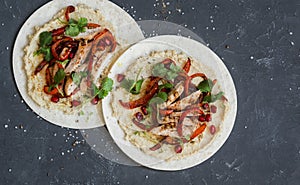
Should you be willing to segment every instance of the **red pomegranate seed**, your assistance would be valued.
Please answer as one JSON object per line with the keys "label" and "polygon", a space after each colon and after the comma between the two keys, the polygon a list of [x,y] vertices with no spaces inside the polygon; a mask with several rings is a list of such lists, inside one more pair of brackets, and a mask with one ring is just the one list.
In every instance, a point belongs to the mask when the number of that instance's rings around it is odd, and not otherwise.
{"label": "red pomegranate seed", "polygon": [[81,102],[77,100],[73,100],[71,104],[72,104],[73,107],[76,107],[80,105],[81,103]]}
{"label": "red pomegranate seed", "polygon": [[204,105],[202,106],[204,109],[208,109],[209,108],[209,104],[208,103],[204,103],[206,104],[202,104]]}
{"label": "red pomegranate seed", "polygon": [[141,112],[137,112],[135,115],[136,119],[139,121],[143,120],[143,114]]}
{"label": "red pomegranate seed", "polygon": [[216,131],[216,127],[213,125],[211,125],[209,129],[211,134],[214,135]]}
{"label": "red pomegranate seed", "polygon": [[51,100],[53,103],[57,103],[59,101],[59,97],[57,96],[53,96],[52,95]]}
{"label": "red pomegranate seed", "polygon": [[212,119],[211,114],[207,114],[205,117],[205,121],[210,122]]}
{"label": "red pomegranate seed", "polygon": [[211,105],[211,111],[212,113],[216,113],[217,111],[217,107],[215,105]]}
{"label": "red pomegranate seed", "polygon": [[199,115],[199,121],[204,122],[206,120],[206,116],[205,115],[201,115],[200,117]]}
{"label": "red pomegranate seed", "polygon": [[142,105],[141,110],[144,115],[147,115],[148,113],[147,109],[144,105],[143,107]]}
{"label": "red pomegranate seed", "polygon": [[176,145],[175,148],[175,152],[177,153],[181,153],[182,151],[182,146],[180,145]]}
{"label": "red pomegranate seed", "polygon": [[94,105],[98,104],[99,101],[99,97],[97,96],[95,96],[91,101],[92,104]]}
{"label": "red pomegranate seed", "polygon": [[121,74],[118,74],[117,76],[117,80],[118,82],[122,82],[124,80],[125,76],[126,75]]}

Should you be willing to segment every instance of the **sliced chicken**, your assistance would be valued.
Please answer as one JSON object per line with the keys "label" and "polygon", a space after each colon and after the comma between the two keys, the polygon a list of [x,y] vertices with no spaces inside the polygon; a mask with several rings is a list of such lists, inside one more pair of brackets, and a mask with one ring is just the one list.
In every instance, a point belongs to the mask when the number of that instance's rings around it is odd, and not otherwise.
{"label": "sliced chicken", "polygon": [[195,92],[186,97],[182,98],[184,99],[179,100],[172,104],[168,106],[167,105],[167,109],[170,109],[178,111],[185,109],[186,107],[197,102],[198,101],[201,94],[201,91],[199,90]]}

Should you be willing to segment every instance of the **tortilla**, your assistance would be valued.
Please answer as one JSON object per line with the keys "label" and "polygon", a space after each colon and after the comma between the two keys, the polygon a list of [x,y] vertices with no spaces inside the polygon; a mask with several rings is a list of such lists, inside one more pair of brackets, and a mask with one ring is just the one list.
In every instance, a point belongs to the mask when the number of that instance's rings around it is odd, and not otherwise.
{"label": "tortilla", "polygon": [[[145,95],[143,91],[147,90],[147,80],[145,80],[142,86],[140,94],[134,95],[130,93],[118,84],[116,88],[112,93],[111,103],[114,116],[125,134],[125,139],[147,154],[154,157],[168,161],[181,159],[191,155],[197,152],[202,148],[209,144],[214,138],[217,133],[213,134],[210,133],[209,128],[212,124],[216,128],[216,132],[220,132],[221,126],[228,108],[228,102],[219,100],[212,104],[217,107],[218,112],[212,115],[212,121],[206,123],[207,127],[203,133],[195,138],[190,142],[182,144],[183,149],[181,153],[176,153],[174,149],[174,145],[163,144],[159,149],[153,151],[149,149],[159,142],[151,131],[147,131],[138,127],[132,120],[137,112],[141,112],[141,108],[139,107],[131,109],[126,109],[120,104],[120,100],[125,101],[137,100]],[[140,57],[128,67],[124,74],[127,79],[136,79],[137,74],[141,78],[146,79],[153,74],[151,72],[155,65],[167,59],[175,61],[177,66],[183,67],[188,58],[191,58],[191,67],[188,74],[190,75],[196,73],[203,72],[213,77],[213,71],[199,62],[183,53],[173,50],[166,50],[162,51],[153,51],[149,54]],[[212,93],[217,93],[222,89],[219,85],[215,85]],[[149,121],[149,116],[144,115],[145,119],[143,123]],[[195,80],[194,83],[198,84],[200,82]]]}
{"label": "tortilla", "polygon": [[[70,128],[75,128],[79,129],[92,128],[104,125],[104,121],[102,115],[101,102],[96,105],[92,105],[88,102],[83,106],[74,109],[70,107],[70,102],[65,99],[61,98],[58,104],[51,103],[50,96],[46,97],[42,97],[41,87],[45,84],[44,78],[33,78],[29,76],[41,60],[40,56],[35,57],[39,60],[33,61],[32,59],[34,53],[38,47],[38,35],[43,31],[54,28],[58,28],[62,23],[54,18],[63,17],[64,12],[66,7],[71,5],[79,7],[80,13],[85,12],[88,14],[83,16],[78,14],[78,11],[71,13],[69,17],[76,19],[79,17],[84,17],[88,18],[89,22],[98,23],[104,28],[107,28],[115,38],[118,44],[114,52],[108,54],[99,66],[97,71],[95,71],[93,81],[96,85],[100,84],[108,69],[119,55],[132,44],[144,38],[140,29],[134,20],[123,10],[120,7],[109,1],[75,0],[70,0],[62,1],[54,0],[41,7],[29,17],[20,30],[15,42],[13,54],[13,71],[17,86],[23,99],[33,111],[46,120],[54,124]],[[34,86],[32,82],[37,82]],[[38,91],[32,92],[33,89]]]}

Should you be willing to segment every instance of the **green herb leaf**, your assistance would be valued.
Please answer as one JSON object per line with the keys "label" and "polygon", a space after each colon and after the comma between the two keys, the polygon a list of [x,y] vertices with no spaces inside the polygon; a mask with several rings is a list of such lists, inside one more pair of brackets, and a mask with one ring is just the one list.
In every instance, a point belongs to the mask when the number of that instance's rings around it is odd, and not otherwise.
{"label": "green herb leaf", "polygon": [[50,45],[52,42],[52,33],[47,31],[43,31],[45,32],[40,33],[39,37],[40,47],[44,47]]}
{"label": "green herb leaf", "polygon": [[99,94],[98,92],[98,96],[101,100],[102,99],[107,96],[109,92],[104,90],[105,89],[100,89]]}
{"label": "green herb leaf", "polygon": [[94,94],[94,96],[98,96],[101,100],[102,99],[107,96],[110,91],[112,90],[113,86],[113,80],[110,78],[107,77],[102,80],[100,88],[96,88],[98,87],[94,84],[92,86]]}
{"label": "green herb leaf", "polygon": [[202,92],[211,92],[213,87],[213,83],[212,80],[208,79],[207,80],[201,81],[198,86],[197,88]]}
{"label": "green herb leaf", "polygon": [[58,85],[65,77],[65,73],[63,69],[59,69],[56,73],[54,77],[54,81],[55,85]]}
{"label": "green herb leaf", "polygon": [[50,47],[40,47],[40,49],[38,49],[35,53],[34,51],[34,55],[44,54],[44,59],[47,61],[49,61],[53,58]]}
{"label": "green herb leaf", "polygon": [[87,18],[80,17],[78,21],[74,20],[75,19],[70,19],[68,23],[68,26],[66,27],[65,34],[71,36],[77,36],[78,34],[86,31],[85,27],[86,27],[88,22]]}
{"label": "green herb leaf", "polygon": [[130,90],[130,93],[135,94],[139,94],[141,89],[142,84],[144,80],[142,79],[139,80],[135,82],[137,83],[134,83],[134,84]]}
{"label": "green herb leaf", "polygon": [[166,78],[168,80],[172,80],[178,76],[178,74],[181,70],[181,68],[180,67],[173,64],[174,63],[170,64],[170,65],[169,69],[165,67],[165,65],[161,63],[159,63],[155,65],[154,66],[152,70],[152,74],[155,76],[158,76],[164,78]]}
{"label": "green herb leaf", "polygon": [[159,85],[159,91],[164,88],[169,89],[173,88],[173,84],[169,83],[164,83],[166,84]]}
{"label": "green herb leaf", "polygon": [[126,91],[130,92],[130,90],[133,86],[134,84],[134,80],[128,79],[124,78],[126,79],[122,79],[124,80],[120,83],[120,86],[126,90]]}
{"label": "green herb leaf", "polygon": [[224,92],[219,92],[218,94],[214,95],[213,94],[205,96],[203,99],[203,102],[212,103],[220,99],[221,99],[221,98],[224,94]]}
{"label": "green herb leaf", "polygon": [[168,96],[166,92],[158,92],[156,96],[160,98],[165,102],[167,100]]}
{"label": "green herb leaf", "polygon": [[101,84],[101,88],[106,91],[108,91],[108,92],[112,90],[113,82],[114,81],[110,78],[107,77],[103,79]]}
{"label": "green herb leaf", "polygon": [[85,72],[81,71],[83,72],[72,73],[72,79],[74,83],[78,86],[80,83],[82,79],[83,78],[87,76],[87,72]]}
{"label": "green herb leaf", "polygon": [[59,62],[63,65],[65,65],[71,60],[67,59],[63,61],[56,60]]}

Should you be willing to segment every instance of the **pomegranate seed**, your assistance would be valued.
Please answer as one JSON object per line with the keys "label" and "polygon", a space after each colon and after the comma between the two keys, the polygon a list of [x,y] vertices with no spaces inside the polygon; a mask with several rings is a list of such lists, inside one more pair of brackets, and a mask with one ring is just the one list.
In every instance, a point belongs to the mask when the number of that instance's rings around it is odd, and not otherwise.
{"label": "pomegranate seed", "polygon": [[204,122],[206,120],[206,116],[205,115],[201,115],[200,117],[199,115],[199,121]]}
{"label": "pomegranate seed", "polygon": [[217,107],[214,105],[211,106],[211,111],[212,113],[216,113],[217,111]]}
{"label": "pomegranate seed", "polygon": [[213,125],[211,125],[209,129],[211,134],[214,135],[216,131],[216,127]]}
{"label": "pomegranate seed", "polygon": [[80,105],[81,103],[81,101],[75,100],[73,100],[71,104],[72,104],[73,107],[76,107]]}
{"label": "pomegranate seed", "polygon": [[125,76],[126,75],[121,74],[118,74],[117,76],[117,80],[118,82],[122,82],[124,80]]}
{"label": "pomegranate seed", "polygon": [[59,101],[59,97],[57,96],[53,96],[52,95],[51,100],[53,103],[57,103]]}
{"label": "pomegranate seed", "polygon": [[135,115],[136,119],[139,121],[143,120],[143,114],[141,112],[137,112]]}
{"label": "pomegranate seed", "polygon": [[209,108],[209,104],[208,103],[204,103],[206,104],[202,104],[204,105],[202,106],[204,109],[208,109]]}
{"label": "pomegranate seed", "polygon": [[205,117],[205,121],[210,122],[212,119],[211,114],[207,114]]}
{"label": "pomegranate seed", "polygon": [[99,97],[97,96],[95,96],[91,101],[92,104],[94,105],[98,104],[99,101]]}
{"label": "pomegranate seed", "polygon": [[175,148],[175,152],[177,153],[181,153],[182,151],[182,146],[180,145],[176,145]]}
{"label": "pomegranate seed", "polygon": [[148,112],[146,107],[144,105],[143,107],[142,105],[141,110],[144,115],[148,115]]}

